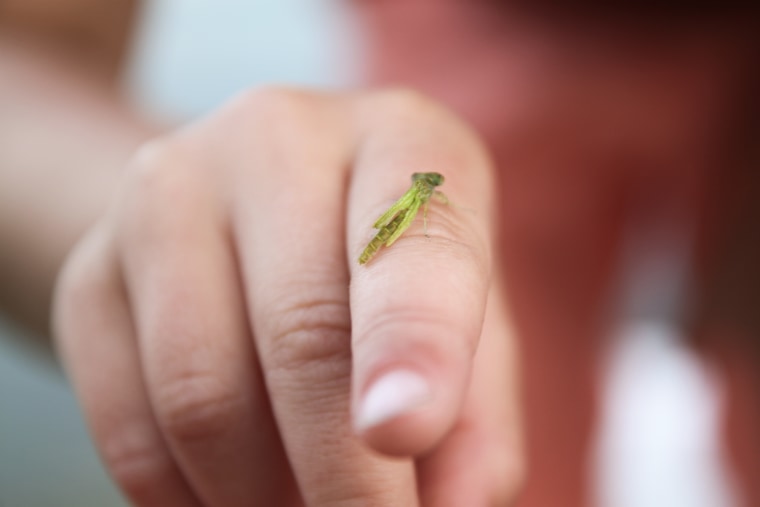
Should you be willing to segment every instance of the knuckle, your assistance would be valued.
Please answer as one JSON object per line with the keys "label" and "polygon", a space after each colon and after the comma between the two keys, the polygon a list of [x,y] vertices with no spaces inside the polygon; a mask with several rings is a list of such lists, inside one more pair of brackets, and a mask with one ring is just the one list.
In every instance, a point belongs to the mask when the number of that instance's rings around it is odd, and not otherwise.
{"label": "knuckle", "polygon": [[209,208],[206,204],[209,194],[209,186],[199,164],[184,142],[171,138],[166,138],[150,142],[140,148],[133,158],[120,197],[119,208],[120,225],[132,237],[142,237],[158,229],[165,233],[165,228],[175,226],[179,223],[190,225],[200,210]]}
{"label": "knuckle", "polygon": [[244,397],[233,388],[227,385],[211,374],[191,373],[181,375],[164,383],[157,391],[155,396],[156,412],[161,425],[170,437],[181,443],[188,443],[211,441],[226,433],[243,411]]}
{"label": "knuckle", "polygon": [[317,364],[333,365],[350,362],[350,319],[348,305],[345,301],[337,299],[300,299],[282,304],[270,312],[267,332],[271,365],[276,370],[297,371],[306,366]]}
{"label": "knuckle", "polygon": [[111,429],[106,431],[101,440],[100,452],[101,456],[113,478],[130,497],[138,498],[148,491],[161,486],[162,479],[172,470],[174,464],[162,444],[151,437],[148,431],[136,430],[125,425],[116,425]]}
{"label": "knuckle", "polygon": [[380,102],[384,104],[387,110],[396,112],[400,111],[404,112],[420,110],[430,106],[434,103],[421,93],[411,88],[403,87],[395,87],[382,90],[378,92],[378,98]]}
{"label": "knuckle", "polygon": [[[293,88],[279,87],[267,87],[248,90],[231,103],[220,116],[223,122],[236,125],[239,131],[245,132],[245,144],[254,143],[259,147],[257,151],[261,157],[274,157],[278,166],[277,176],[285,178],[292,175],[297,179],[303,176],[305,167],[312,167],[314,159],[333,153],[325,146],[333,146],[329,143],[321,144],[313,142],[315,134],[323,133],[327,110],[323,107],[326,95],[315,92]],[[267,162],[244,169],[258,174],[272,163]]]}
{"label": "knuckle", "polygon": [[376,110],[380,111],[383,119],[393,124],[414,123],[434,121],[438,128],[453,134],[460,141],[454,144],[458,150],[471,159],[473,163],[489,165],[490,161],[487,147],[475,130],[463,120],[452,112],[445,106],[433,99],[411,88],[400,87],[381,90],[374,95],[378,105]]}
{"label": "knuckle", "polygon": [[137,204],[148,204],[154,201],[164,200],[177,192],[179,184],[187,181],[188,169],[193,167],[192,158],[183,145],[174,139],[165,138],[149,142],[138,149],[130,165],[128,187],[138,199]]}
{"label": "knuckle", "polygon": [[142,182],[147,186],[151,185],[154,181],[160,181],[160,177],[165,174],[167,168],[175,167],[179,165],[188,158],[184,153],[184,150],[180,143],[170,136],[149,141],[140,146],[133,156],[130,164],[131,174],[133,175],[135,182]]}
{"label": "knuckle", "polygon": [[317,101],[318,94],[295,88],[279,86],[269,86],[252,89],[244,92],[236,103],[239,104],[240,110],[255,122],[265,128],[275,128],[285,125],[297,125],[299,121],[311,115],[313,109]]}
{"label": "knuckle", "polygon": [[445,108],[432,99],[411,88],[391,88],[378,91],[375,95],[371,96],[370,102],[375,113],[375,121],[382,125],[392,126],[397,129],[410,125],[417,129],[421,124],[426,125],[432,120],[440,124],[442,119],[451,124],[450,115],[445,113]]}

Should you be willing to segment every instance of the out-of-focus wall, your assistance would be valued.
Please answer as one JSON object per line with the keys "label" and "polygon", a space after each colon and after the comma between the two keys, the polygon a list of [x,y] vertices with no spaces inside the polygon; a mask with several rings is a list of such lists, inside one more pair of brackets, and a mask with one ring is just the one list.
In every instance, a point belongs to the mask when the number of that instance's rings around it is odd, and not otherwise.
{"label": "out-of-focus wall", "polygon": [[0,321],[0,507],[80,507],[85,506],[114,507],[126,505],[109,481],[95,454],[73,396],[62,375],[45,355],[25,343],[20,331]]}
{"label": "out-of-focus wall", "polygon": [[353,62],[357,61],[359,39],[352,23],[347,0],[215,0],[153,0],[146,3],[126,78],[128,88],[138,105],[151,112],[182,118],[205,113],[244,89],[265,84],[278,83],[315,87],[341,87],[354,80]]}

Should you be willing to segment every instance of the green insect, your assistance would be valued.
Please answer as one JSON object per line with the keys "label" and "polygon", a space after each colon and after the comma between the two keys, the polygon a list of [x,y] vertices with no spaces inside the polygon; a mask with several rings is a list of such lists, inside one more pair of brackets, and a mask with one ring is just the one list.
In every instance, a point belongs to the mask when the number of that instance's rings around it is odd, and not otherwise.
{"label": "green insect", "polygon": [[383,244],[387,247],[391,246],[411,224],[416,216],[420,207],[423,206],[423,218],[425,230],[427,232],[426,223],[427,205],[431,197],[435,196],[443,202],[448,203],[446,195],[434,189],[445,181],[443,175],[434,172],[414,173],[412,177],[412,187],[381,216],[377,220],[373,227],[379,230],[363,251],[358,260],[359,264],[365,264],[371,260]]}

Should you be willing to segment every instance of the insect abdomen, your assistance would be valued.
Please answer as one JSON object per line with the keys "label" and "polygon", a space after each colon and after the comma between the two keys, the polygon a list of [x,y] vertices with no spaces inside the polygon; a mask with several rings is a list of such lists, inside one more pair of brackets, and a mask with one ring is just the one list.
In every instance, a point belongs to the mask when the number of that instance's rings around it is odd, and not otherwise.
{"label": "insect abdomen", "polygon": [[378,232],[368,244],[360,256],[359,261],[360,264],[365,264],[376,254],[379,249],[390,237],[397,229],[405,217],[407,212],[406,210],[402,210],[384,227],[379,230]]}

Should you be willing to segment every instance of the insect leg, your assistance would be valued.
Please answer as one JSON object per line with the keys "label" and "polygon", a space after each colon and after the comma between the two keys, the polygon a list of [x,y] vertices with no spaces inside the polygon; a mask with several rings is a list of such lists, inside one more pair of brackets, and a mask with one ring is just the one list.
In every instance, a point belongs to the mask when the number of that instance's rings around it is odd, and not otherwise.
{"label": "insect leg", "polygon": [[428,205],[428,201],[426,201],[423,206],[423,226],[424,236],[429,237],[427,230],[427,217]]}
{"label": "insect leg", "polygon": [[436,190],[433,194],[433,195],[440,203],[448,205],[450,203],[448,198],[443,192]]}

